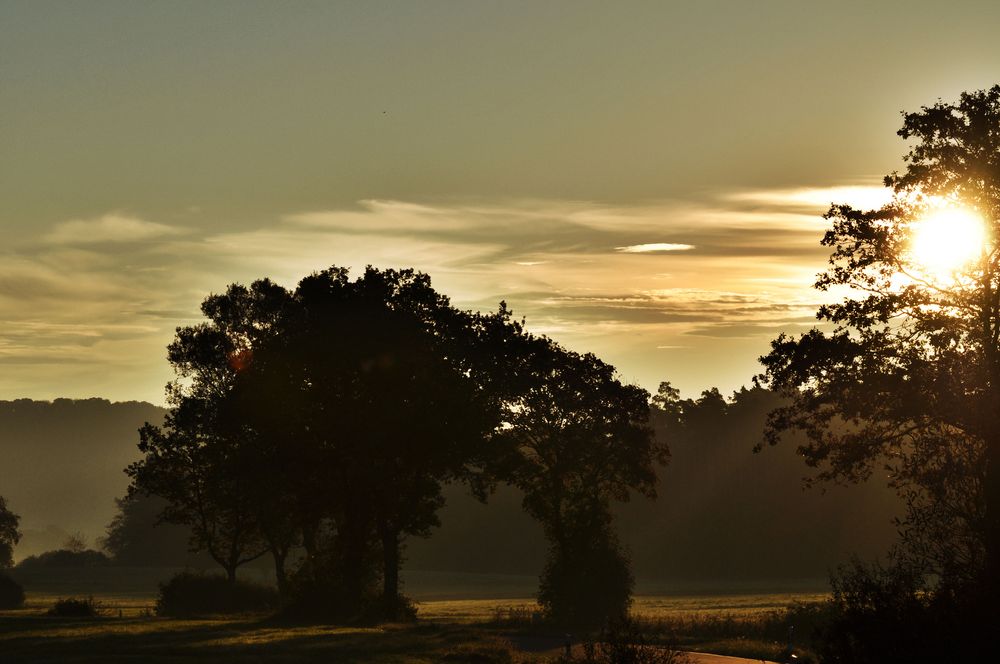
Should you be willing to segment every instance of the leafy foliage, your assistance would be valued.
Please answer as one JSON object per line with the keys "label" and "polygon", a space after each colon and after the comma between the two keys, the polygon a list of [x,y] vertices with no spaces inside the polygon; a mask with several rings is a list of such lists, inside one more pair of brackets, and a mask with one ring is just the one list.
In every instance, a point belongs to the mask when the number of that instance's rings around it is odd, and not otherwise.
{"label": "leafy foliage", "polygon": [[608,527],[594,532],[584,532],[564,546],[553,545],[541,577],[538,598],[539,602],[545,609],[547,618],[562,625],[595,627],[603,625],[610,621],[623,621],[628,615],[634,582],[628,558],[614,534]]}
{"label": "leafy foliage", "polygon": [[685,664],[690,661],[690,655],[677,649],[674,644],[654,641],[645,635],[639,623],[626,619],[617,619],[609,622],[603,627],[596,641],[587,641],[583,644],[584,654],[583,662],[587,664]]}
{"label": "leafy foliage", "polygon": [[[961,95],[957,103],[940,102],[905,115],[900,137],[917,141],[906,156],[907,170],[887,176],[884,182],[896,193],[892,202],[879,210],[865,211],[834,204],[825,217],[833,223],[822,242],[831,249],[830,268],[817,279],[817,289],[848,293],[842,301],[821,306],[817,314],[833,331],[812,330],[797,339],[780,336],[762,361],[765,369],[761,381],[786,394],[792,403],[771,413],[766,440],[773,445],[788,430],[804,431],[809,441],[799,449],[820,480],[858,481],[882,465],[909,501],[910,513],[902,528],[912,544],[928,537],[953,537],[957,546],[928,546],[926,541],[910,549],[928,568],[958,583],[968,583],[983,573],[1000,582],[1000,306],[1000,85],[990,89]],[[941,203],[971,207],[987,221],[989,242],[979,257],[947,277],[926,271],[908,248],[920,218]]]}
{"label": "leafy foliage", "polygon": [[100,602],[95,600],[91,595],[85,598],[62,598],[57,600],[52,607],[48,610],[47,615],[57,617],[68,617],[72,618],[89,617],[99,617],[105,615],[106,610]]}
{"label": "leafy foliage", "polygon": [[3,496],[0,496],[0,569],[5,569],[13,566],[13,549],[21,539],[21,534],[18,528],[19,524],[19,516],[13,513],[8,507],[6,501]]}
{"label": "leafy foliage", "polygon": [[547,338],[527,338],[511,362],[518,386],[507,405],[504,434],[511,448],[506,460],[509,481],[524,492],[524,509],[541,523],[551,547],[538,598],[553,619],[562,622],[598,625],[609,618],[622,618],[627,610],[633,582],[629,564],[612,529],[611,501],[628,501],[632,491],[655,498],[656,464],[667,462],[667,448],[653,437],[647,391],[618,382],[613,368],[592,355],[569,352]]}
{"label": "leafy foliage", "polygon": [[[162,520],[191,527],[193,548],[207,550],[235,583],[237,567],[270,551],[281,591],[292,598],[291,607],[347,621],[376,612],[387,618],[408,617],[412,612],[399,590],[399,571],[406,537],[429,535],[444,501],[441,487],[448,482],[466,482],[482,500],[498,481],[510,481],[525,491],[525,508],[550,529],[562,570],[551,569],[552,589],[568,588],[564,576],[605,569],[621,586],[605,598],[619,615],[631,589],[631,573],[610,527],[610,501],[628,499],[631,490],[654,496],[655,461],[665,459],[665,450],[653,442],[645,391],[619,383],[612,368],[593,356],[570,353],[548,339],[527,335],[502,303],[494,314],[463,313],[432,288],[429,277],[411,270],[368,270],[353,282],[345,269],[334,267],[303,279],[292,292],[264,280],[208,297],[202,307],[208,323],[180,329],[168,353],[178,377],[168,390],[172,408],[163,427],[145,426],[141,432],[142,460],[129,468],[134,491],[165,498]],[[293,548],[303,553],[292,575],[285,573],[286,560]]]}
{"label": "leafy foliage", "polygon": [[47,568],[61,568],[78,567],[82,568],[107,566],[111,564],[111,559],[102,552],[91,549],[58,549],[26,557],[17,564],[17,570],[27,570]]}
{"label": "leafy foliage", "polygon": [[0,610],[17,609],[24,605],[25,595],[23,587],[4,573],[0,573]]}
{"label": "leafy foliage", "polygon": [[224,614],[258,613],[274,610],[278,605],[278,595],[273,587],[243,581],[231,582],[224,576],[199,574],[188,572],[184,572],[173,576],[168,582],[160,584],[156,608],[157,615],[176,617],[206,616]]}
{"label": "leafy foliage", "polygon": [[140,431],[139,449],[145,457],[127,469],[133,481],[132,492],[160,496],[168,502],[160,517],[165,521],[191,527],[193,549],[205,551],[226,570],[229,580],[235,581],[237,567],[265,555],[269,548],[253,512],[257,476],[245,472],[243,442],[220,418],[224,401],[230,394],[239,372],[244,370],[260,340],[271,332],[288,297],[285,290],[264,279],[250,288],[234,285],[223,295],[210,295],[201,306],[210,323],[178,329],[174,342],[168,347],[168,357],[178,377],[168,388],[168,400],[172,407],[162,427],[147,424]]}
{"label": "leafy foliage", "polygon": [[[816,315],[833,330],[814,329],[796,339],[784,335],[773,341],[760,380],[785,394],[792,402],[771,414],[765,439],[773,445],[790,429],[804,432],[808,441],[799,448],[808,463],[817,468],[816,479],[853,482],[868,476],[881,464],[907,502],[909,514],[900,523],[903,540],[896,564],[885,570],[856,567],[835,584],[836,602],[844,609],[826,641],[825,661],[976,661],[992,648],[981,636],[992,629],[992,603],[1000,586],[1000,86],[961,95],[957,103],[940,102],[905,115],[900,137],[916,141],[904,158],[907,170],[884,178],[895,194],[891,204],[867,212],[835,204],[825,216],[833,223],[822,243],[831,248],[830,267],[816,280],[817,289],[847,293],[840,302],[823,305]],[[940,205],[959,205],[979,213],[988,228],[980,254],[946,275],[925,268],[909,248],[922,217]],[[924,592],[923,578],[930,572],[940,583]],[[944,649],[961,643],[965,655]],[[947,620],[960,613],[966,621]]]}
{"label": "leafy foliage", "polygon": [[162,567],[180,567],[185,565],[207,567],[213,563],[208,557],[196,557],[188,552],[188,543],[191,537],[191,530],[183,525],[159,522],[159,516],[166,507],[165,499],[155,496],[147,496],[140,493],[133,494],[116,500],[118,511],[106,528],[106,535],[99,541],[116,565]]}
{"label": "leafy foliage", "polygon": [[952,616],[936,607],[931,595],[925,592],[922,575],[916,569],[901,565],[885,567],[876,564],[867,566],[855,560],[832,577],[833,597],[828,622],[820,627],[816,639],[817,651],[823,662],[862,664],[917,662],[959,661],[960,644],[953,643],[951,638],[942,638],[951,631],[944,626],[954,621]]}

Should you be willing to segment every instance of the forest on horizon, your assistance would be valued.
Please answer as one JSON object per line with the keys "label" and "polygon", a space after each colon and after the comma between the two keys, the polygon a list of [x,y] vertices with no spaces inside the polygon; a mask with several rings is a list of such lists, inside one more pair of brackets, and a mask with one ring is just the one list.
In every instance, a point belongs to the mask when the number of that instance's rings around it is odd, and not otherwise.
{"label": "forest on horizon", "polygon": [[[754,453],[767,413],[781,401],[776,395],[758,388],[741,390],[726,400],[714,389],[686,402],[683,426],[669,427],[658,419],[655,433],[668,441],[672,457],[659,474],[657,501],[636,497],[614,510],[622,541],[630,551],[641,589],[643,581],[659,579],[697,583],[724,583],[740,579],[762,584],[801,579],[825,580],[828,572],[854,554],[869,559],[884,554],[896,536],[891,520],[902,513],[901,501],[878,477],[858,486],[804,488],[801,479],[809,473],[791,443]],[[23,541],[14,552],[17,559],[60,548],[69,536],[79,533],[95,548],[116,513],[115,499],[123,496],[129,480],[121,469],[138,458],[136,430],[146,421],[159,422],[167,410],[144,402],[113,402],[95,398],[82,400],[0,401],[0,444],[8,457],[0,472],[11,505],[22,513]],[[467,488],[458,484],[447,486],[441,524],[429,537],[408,539],[405,569],[437,571],[538,575],[547,549],[539,526],[523,512],[519,491],[502,485],[485,505],[470,496]],[[187,530],[170,523],[151,528],[156,509],[148,510],[143,526],[150,544],[146,551],[133,552],[125,564],[158,566],[213,565],[212,560],[187,553]]]}

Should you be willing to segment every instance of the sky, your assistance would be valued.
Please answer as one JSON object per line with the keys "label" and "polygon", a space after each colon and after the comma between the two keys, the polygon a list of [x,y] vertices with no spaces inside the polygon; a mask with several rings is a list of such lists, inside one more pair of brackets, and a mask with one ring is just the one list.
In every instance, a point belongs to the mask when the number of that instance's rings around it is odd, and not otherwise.
{"label": "sky", "polygon": [[773,336],[807,330],[821,296],[809,287],[825,262],[822,214],[832,201],[877,205],[881,176],[901,167],[900,112],[998,83],[1000,3],[759,1],[623,2],[107,2],[0,1],[0,399],[98,396],[161,403],[170,372],[165,349],[177,326],[197,323],[201,299],[231,284],[268,276],[290,287],[310,272],[337,266],[416,267],[461,308],[488,310],[504,299],[532,331],[547,334],[574,350],[594,352],[618,368],[622,378],[651,390],[668,380],[689,397],[715,385],[727,393],[749,383]]}

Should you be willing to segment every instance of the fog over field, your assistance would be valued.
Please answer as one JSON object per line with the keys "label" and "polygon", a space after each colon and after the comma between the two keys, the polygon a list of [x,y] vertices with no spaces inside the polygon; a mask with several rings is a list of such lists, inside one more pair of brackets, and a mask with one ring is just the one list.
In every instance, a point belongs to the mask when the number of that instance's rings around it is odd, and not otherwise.
{"label": "fog over field", "polygon": [[[873,557],[885,551],[895,536],[889,519],[900,510],[898,500],[875,480],[862,486],[803,489],[800,480],[807,472],[791,444],[752,453],[766,413],[776,398],[762,391],[749,391],[723,413],[707,414],[703,423],[669,440],[673,457],[661,474],[658,501],[636,498],[616,510],[623,539],[632,552],[640,588],[663,588],[656,580],[675,582],[680,587],[741,585],[755,589],[799,579],[825,580],[828,570],[852,554]],[[11,505],[22,514],[24,538],[14,552],[17,559],[61,546],[69,534],[80,533],[94,545],[116,512],[114,499],[124,495],[129,481],[122,468],[139,457],[137,428],[147,421],[158,421],[166,411],[149,403],[91,400],[0,401],[0,446],[8,457],[0,469],[0,479]],[[408,539],[406,570],[538,576],[547,547],[538,524],[523,512],[518,491],[502,485],[485,506],[473,498],[462,484],[448,487],[441,525],[429,539]]]}

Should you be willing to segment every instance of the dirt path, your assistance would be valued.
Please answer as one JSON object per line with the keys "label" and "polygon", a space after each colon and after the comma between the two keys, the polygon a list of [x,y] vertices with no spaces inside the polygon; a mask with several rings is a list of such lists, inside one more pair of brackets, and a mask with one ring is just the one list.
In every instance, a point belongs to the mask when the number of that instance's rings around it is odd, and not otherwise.
{"label": "dirt path", "polygon": [[777,664],[768,660],[750,659],[703,653],[688,652],[690,664],[762,664]]}
{"label": "dirt path", "polygon": [[[562,639],[552,636],[513,634],[505,636],[515,647],[524,652],[543,653],[555,656],[563,652],[566,644]],[[688,657],[687,664],[778,664],[769,660],[751,659],[696,652],[683,652]],[[582,645],[573,645],[572,652],[573,656],[579,658],[583,657]]]}

